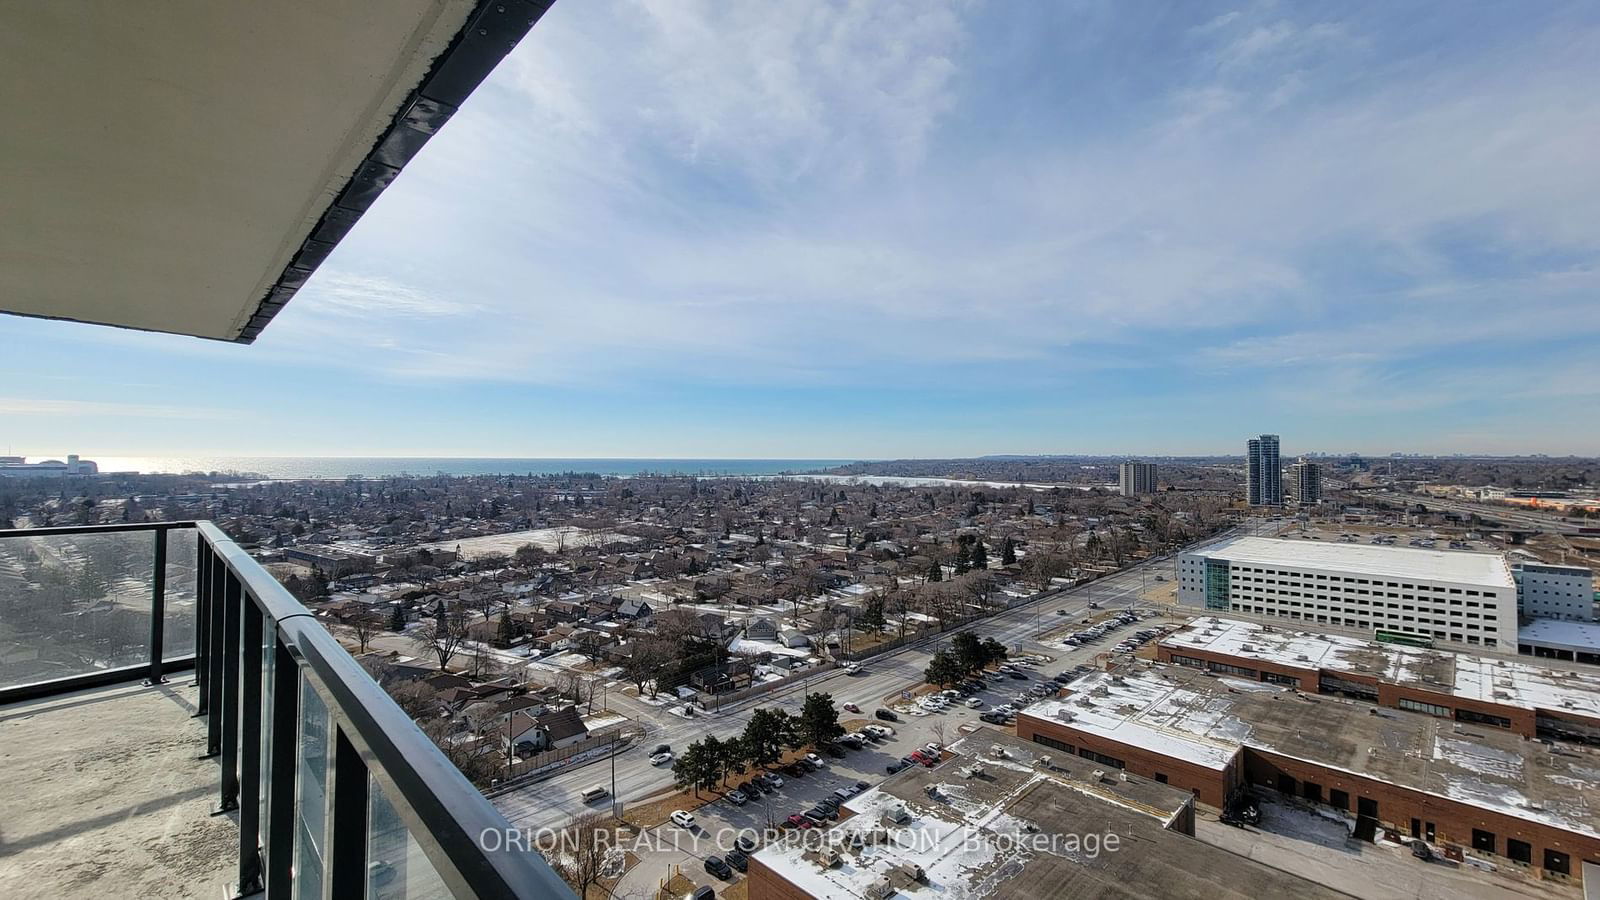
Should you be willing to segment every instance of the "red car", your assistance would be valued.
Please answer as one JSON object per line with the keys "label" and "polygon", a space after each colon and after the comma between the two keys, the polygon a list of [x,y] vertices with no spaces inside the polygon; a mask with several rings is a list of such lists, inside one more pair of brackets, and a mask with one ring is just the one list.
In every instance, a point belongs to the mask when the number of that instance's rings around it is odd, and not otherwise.
{"label": "red car", "polygon": [[934,766],[937,760],[929,756],[921,750],[917,750],[910,753],[910,758],[926,767],[930,768]]}
{"label": "red car", "polygon": [[847,702],[842,705],[843,710],[853,713],[860,713],[860,708],[856,704]]}
{"label": "red car", "polygon": [[805,829],[813,827],[812,823],[802,815],[798,814],[792,814],[787,817],[787,822],[790,826]]}

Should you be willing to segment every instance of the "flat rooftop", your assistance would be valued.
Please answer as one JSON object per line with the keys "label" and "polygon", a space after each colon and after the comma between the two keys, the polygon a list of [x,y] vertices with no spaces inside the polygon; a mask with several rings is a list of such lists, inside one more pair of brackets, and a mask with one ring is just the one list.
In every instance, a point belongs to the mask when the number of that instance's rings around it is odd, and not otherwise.
{"label": "flat rooftop", "polygon": [[1518,634],[1519,643],[1533,643],[1585,652],[1600,653],[1600,623],[1552,619],[1536,619],[1527,625],[1520,628]]}
{"label": "flat rooftop", "polygon": [[[1539,666],[1510,659],[1453,653],[1365,641],[1348,637],[1290,630],[1275,625],[1205,616],[1162,639],[1160,645],[1178,652],[1188,648],[1303,669],[1321,669],[1375,676],[1386,682],[1525,709],[1542,709],[1600,718],[1600,674]],[[1588,625],[1600,640],[1600,626]]]}
{"label": "flat rooftop", "polygon": [[1243,564],[1281,566],[1363,574],[1383,577],[1456,583],[1514,589],[1516,584],[1502,554],[1467,551],[1444,551],[1413,548],[1310,541],[1245,536],[1229,539],[1196,551],[1194,555]]}
{"label": "flat rooftop", "polygon": [[204,744],[205,720],[191,719],[193,690],[182,675],[156,688],[132,683],[0,707],[0,813],[0,896],[8,898],[112,897],[215,898],[225,892],[237,868],[237,815],[209,816],[218,799],[217,762],[196,759]]}
{"label": "flat rooftop", "polygon": [[[1107,786],[1138,783],[1140,801],[1126,802],[1092,791],[1088,761],[1059,759],[1074,771],[1051,771],[1034,763],[1047,750],[988,729],[981,729],[951,747],[961,755],[932,770],[914,766],[844,804],[852,815],[823,834],[839,852],[839,864],[827,868],[801,843],[773,843],[759,851],[754,858],[782,878],[817,898],[864,897],[899,865],[918,865],[926,872],[930,893],[959,898],[1001,896],[1026,900],[1072,896],[1132,898],[1331,898],[1345,895],[1165,828],[1164,822],[1190,800],[1187,792],[1139,779],[1105,779]],[[1084,837],[1112,834],[1120,841],[1116,852],[1098,844],[1091,853]],[[982,774],[964,778],[963,772],[974,762],[982,766]],[[897,822],[895,812],[903,809],[909,818]],[[993,755],[995,745],[1004,748],[1007,756]],[[1137,806],[1151,800],[1153,813]],[[1076,847],[1065,839],[1070,835],[1080,839]]]}
{"label": "flat rooftop", "polygon": [[[1217,743],[1251,747],[1600,838],[1600,752],[1578,747],[1546,745],[1493,729],[1334,697],[1304,695],[1287,688],[1214,675],[1180,666],[1155,665],[1122,672],[1092,672],[1069,684],[1064,699],[1043,701],[1027,708],[1023,714],[1150,750],[1204,753]],[[1164,741],[1154,748],[1145,741],[1150,733],[1162,734]]]}

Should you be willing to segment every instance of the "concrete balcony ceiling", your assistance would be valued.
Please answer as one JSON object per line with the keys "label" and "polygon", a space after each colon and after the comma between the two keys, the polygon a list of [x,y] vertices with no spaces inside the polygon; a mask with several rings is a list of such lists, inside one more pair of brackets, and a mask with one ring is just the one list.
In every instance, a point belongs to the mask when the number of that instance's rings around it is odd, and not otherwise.
{"label": "concrete balcony ceiling", "polygon": [[36,3],[7,1],[0,11],[0,311],[249,343],[292,297],[387,185],[546,10],[552,0],[169,0],[159,3],[83,0]]}

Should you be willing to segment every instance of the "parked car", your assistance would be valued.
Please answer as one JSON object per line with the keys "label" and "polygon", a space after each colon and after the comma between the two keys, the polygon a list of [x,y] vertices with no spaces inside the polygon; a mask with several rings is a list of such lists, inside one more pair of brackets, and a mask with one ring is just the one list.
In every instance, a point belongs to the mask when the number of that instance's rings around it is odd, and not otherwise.
{"label": "parked car", "polygon": [[691,813],[683,810],[675,810],[671,812],[669,819],[676,825],[685,829],[689,829],[694,825],[695,819]]}
{"label": "parked car", "polygon": [[809,753],[804,757],[805,761],[815,767],[820,767],[824,765],[823,760],[815,752]]}
{"label": "parked car", "polygon": [[804,818],[814,827],[826,827],[829,820],[825,811],[814,808],[803,814]]}
{"label": "parked car", "polygon": [[877,719],[888,721],[899,721],[898,715],[890,710],[881,708],[876,710],[874,714]]}
{"label": "parked car", "polygon": [[831,757],[844,759],[847,755],[845,749],[836,743],[830,743],[822,746],[821,749]]}
{"label": "parked car", "polygon": [[932,760],[920,749],[911,752],[908,758],[915,763],[931,767]]}
{"label": "parked car", "polygon": [[859,706],[851,702],[847,702],[841,705],[845,711],[859,714],[861,711]]}
{"label": "parked car", "polygon": [[1017,671],[1013,671],[1008,674],[1012,679],[1025,681],[1029,679],[1027,675]]}
{"label": "parked car", "polygon": [[967,699],[963,704],[969,708],[976,709],[981,707],[984,705],[982,700],[976,697],[972,697]]}
{"label": "parked car", "polygon": [[802,778],[809,770],[809,769],[796,763],[792,763],[782,768],[783,773],[793,778]]}
{"label": "parked car", "polygon": [[755,779],[751,779],[739,784],[738,789],[743,792],[751,799],[757,799],[768,789]]}
{"label": "parked car", "polygon": [[802,814],[796,813],[788,816],[786,820],[787,824],[793,827],[804,829],[810,828],[814,825],[810,820],[806,819]]}
{"label": "parked car", "polygon": [[784,782],[783,778],[775,773],[768,772],[758,777],[758,780],[771,790],[775,790],[784,786]]}
{"label": "parked car", "polygon": [[887,774],[893,775],[911,766],[911,763],[903,759],[889,763],[886,767]]}
{"label": "parked car", "polygon": [[650,756],[650,763],[655,766],[665,765],[672,762],[674,756],[669,752],[664,752]]}
{"label": "parked car", "polygon": [[726,800],[736,806],[743,806],[750,798],[741,790],[736,789],[728,792],[725,796]]}
{"label": "parked car", "polygon": [[672,753],[671,748],[669,744],[663,743],[655,746],[650,752],[651,756],[659,755],[665,753]]}
{"label": "parked car", "polygon": [[859,781],[855,783],[855,789],[857,793],[864,792],[870,788],[870,784],[865,781]]}
{"label": "parked car", "polygon": [[733,876],[731,868],[725,863],[723,859],[717,856],[711,856],[706,858],[704,865],[705,870],[716,877],[725,880],[730,880]]}
{"label": "parked car", "polygon": [[741,873],[748,871],[748,855],[735,849],[727,852],[723,858],[724,862]]}
{"label": "parked car", "polygon": [[942,748],[938,742],[932,742],[930,741],[922,748],[925,752],[937,758],[939,755]]}
{"label": "parked car", "polygon": [[714,900],[715,896],[715,891],[710,885],[703,885],[695,888],[690,896],[690,900]]}

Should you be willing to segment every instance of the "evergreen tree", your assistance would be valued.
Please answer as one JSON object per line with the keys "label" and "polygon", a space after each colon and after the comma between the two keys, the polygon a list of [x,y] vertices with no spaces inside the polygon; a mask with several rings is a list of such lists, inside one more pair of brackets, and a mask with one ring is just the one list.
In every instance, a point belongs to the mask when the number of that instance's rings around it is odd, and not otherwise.
{"label": "evergreen tree", "polygon": [[821,746],[831,742],[844,734],[844,728],[838,723],[838,713],[828,693],[811,693],[806,696],[798,721],[798,728],[806,743],[815,746]]}
{"label": "evergreen tree", "polygon": [[973,570],[982,571],[988,568],[987,551],[981,537],[975,540],[972,546],[971,555],[971,566]]}
{"label": "evergreen tree", "polygon": [[927,683],[942,687],[959,682],[964,678],[965,674],[955,656],[946,650],[941,650],[935,653],[925,671],[925,679]]}
{"label": "evergreen tree", "polygon": [[941,582],[943,579],[942,569],[936,561],[930,567],[927,577],[927,581],[932,582]]}
{"label": "evergreen tree", "polygon": [[956,551],[954,567],[954,575],[959,576],[964,574],[971,570],[972,566],[971,555],[971,551],[968,544],[964,542],[959,542]]}
{"label": "evergreen tree", "polygon": [[1017,561],[1013,539],[1009,535],[1003,541],[1001,553],[1001,561],[1003,566],[1008,566],[1015,565]]}

